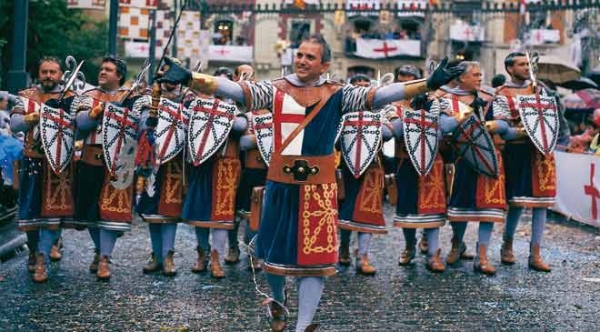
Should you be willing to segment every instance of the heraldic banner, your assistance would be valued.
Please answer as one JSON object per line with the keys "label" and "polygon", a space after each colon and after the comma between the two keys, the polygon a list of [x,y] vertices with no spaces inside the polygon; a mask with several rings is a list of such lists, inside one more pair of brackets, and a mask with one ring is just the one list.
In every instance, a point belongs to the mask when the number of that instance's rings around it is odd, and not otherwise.
{"label": "heraldic banner", "polygon": [[555,206],[552,209],[570,218],[589,225],[600,227],[600,159],[598,156],[589,154],[565,153],[556,151],[555,154],[557,177],[557,194]]}

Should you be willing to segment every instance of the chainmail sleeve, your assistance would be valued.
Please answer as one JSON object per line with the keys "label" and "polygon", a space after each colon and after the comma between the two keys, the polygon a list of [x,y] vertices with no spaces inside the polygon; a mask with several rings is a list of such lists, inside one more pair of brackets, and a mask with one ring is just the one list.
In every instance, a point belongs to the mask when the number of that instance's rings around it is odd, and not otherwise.
{"label": "chainmail sleeve", "polygon": [[241,86],[245,96],[245,102],[248,110],[254,110],[265,109],[272,110],[273,100],[273,86],[272,82],[268,81],[264,81],[252,82],[245,81],[237,83]]}
{"label": "chainmail sleeve", "polygon": [[508,96],[499,95],[493,100],[492,105],[493,119],[504,120],[508,120],[512,119],[512,117],[508,101],[508,98],[513,98]]}
{"label": "chainmail sleeve", "polygon": [[377,88],[373,87],[362,87],[349,85],[345,85],[342,89],[343,96],[342,99],[342,113],[346,113],[358,111],[372,111],[373,107],[373,99]]}

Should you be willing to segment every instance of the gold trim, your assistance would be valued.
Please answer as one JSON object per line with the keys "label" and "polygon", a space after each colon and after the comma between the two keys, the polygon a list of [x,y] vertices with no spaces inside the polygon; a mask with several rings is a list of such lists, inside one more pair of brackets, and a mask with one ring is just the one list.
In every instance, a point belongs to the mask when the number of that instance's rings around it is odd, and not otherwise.
{"label": "gold trim", "polygon": [[402,99],[410,99],[420,94],[425,93],[429,91],[429,89],[427,85],[426,79],[422,79],[418,80],[415,80],[404,83],[404,95]]}
{"label": "gold trim", "polygon": [[437,228],[442,227],[444,226],[446,222],[445,221],[433,222],[417,223],[419,222],[412,222],[394,221],[393,226],[394,227],[398,228],[419,229],[421,228],[426,229]]}
{"label": "gold trim", "polygon": [[216,91],[218,87],[218,83],[217,78],[211,75],[201,74],[203,73],[192,72],[192,78],[189,83],[189,87],[193,90],[209,95],[213,95]]}

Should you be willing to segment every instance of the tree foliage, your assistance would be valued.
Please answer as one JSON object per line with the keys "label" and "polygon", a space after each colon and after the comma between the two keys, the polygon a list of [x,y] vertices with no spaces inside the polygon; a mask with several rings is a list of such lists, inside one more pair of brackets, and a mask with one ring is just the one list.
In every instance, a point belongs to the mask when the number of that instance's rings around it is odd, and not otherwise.
{"label": "tree foliage", "polygon": [[[80,10],[67,9],[65,0],[29,0],[29,4],[27,32],[27,70],[34,79],[39,59],[45,56],[55,56],[63,61],[67,55],[72,55],[79,61],[85,60],[82,70],[91,84],[95,83],[99,65],[99,58],[106,54],[107,48],[108,24],[106,20],[100,21],[93,21]],[[14,19],[13,12],[14,0],[0,0],[0,26],[0,45],[2,77],[6,77],[9,68],[10,48],[12,44]]]}

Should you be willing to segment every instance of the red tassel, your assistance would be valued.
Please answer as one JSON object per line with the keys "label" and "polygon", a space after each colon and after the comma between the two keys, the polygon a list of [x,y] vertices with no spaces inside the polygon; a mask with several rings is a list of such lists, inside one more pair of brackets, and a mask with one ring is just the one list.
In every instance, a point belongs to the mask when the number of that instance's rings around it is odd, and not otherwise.
{"label": "red tassel", "polygon": [[155,152],[153,146],[150,141],[150,140],[146,131],[144,131],[140,137],[138,149],[136,157],[135,164],[138,167],[151,167],[155,162]]}

